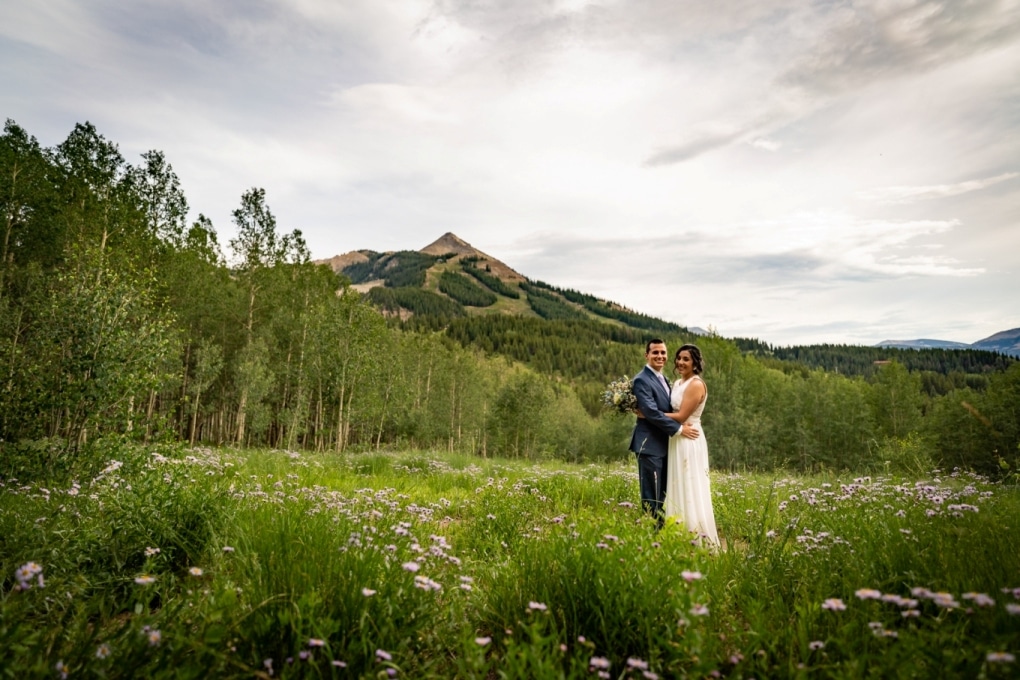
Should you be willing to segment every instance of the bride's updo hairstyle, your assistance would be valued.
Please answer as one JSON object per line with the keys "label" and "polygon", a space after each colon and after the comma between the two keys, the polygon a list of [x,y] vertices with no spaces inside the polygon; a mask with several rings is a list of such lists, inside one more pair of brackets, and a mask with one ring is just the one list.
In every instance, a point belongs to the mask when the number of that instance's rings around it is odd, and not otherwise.
{"label": "bride's updo hairstyle", "polygon": [[704,369],[704,361],[700,350],[696,345],[690,344],[686,344],[679,347],[674,356],[674,367],[682,351],[688,351],[691,356],[693,364],[693,371],[695,375],[700,375]]}

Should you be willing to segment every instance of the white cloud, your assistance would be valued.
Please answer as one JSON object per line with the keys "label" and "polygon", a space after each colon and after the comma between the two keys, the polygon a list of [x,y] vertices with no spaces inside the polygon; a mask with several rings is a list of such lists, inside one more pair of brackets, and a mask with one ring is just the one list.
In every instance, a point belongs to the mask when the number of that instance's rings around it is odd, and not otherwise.
{"label": "white cloud", "polygon": [[879,188],[857,193],[861,198],[879,203],[896,204],[904,204],[926,200],[956,196],[983,189],[1020,176],[1018,172],[1010,172],[991,177],[975,180],[969,180],[953,184],[945,184],[921,186],[896,186]]}
{"label": "white cloud", "polygon": [[770,139],[762,137],[758,137],[750,142],[751,146],[770,152],[778,151],[782,145],[780,142]]}

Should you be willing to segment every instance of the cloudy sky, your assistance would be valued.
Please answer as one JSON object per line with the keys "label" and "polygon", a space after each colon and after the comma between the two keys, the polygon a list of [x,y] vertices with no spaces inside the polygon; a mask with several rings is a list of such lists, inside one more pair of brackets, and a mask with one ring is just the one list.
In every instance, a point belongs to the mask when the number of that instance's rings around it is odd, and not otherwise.
{"label": "cloudy sky", "polygon": [[6,0],[0,25],[0,118],[11,118],[49,147],[62,141],[77,122],[90,121],[132,161],[149,148],[163,150],[182,181],[193,212],[209,215],[225,243],[234,231],[229,217],[246,188],[263,187],[282,230],[302,229],[316,258],[357,249],[419,249],[448,230],[532,278],[593,293],[677,322],[782,344],[825,342],[872,344],[884,339],[936,338],[972,342],[1020,323],[1020,0],[215,0]]}

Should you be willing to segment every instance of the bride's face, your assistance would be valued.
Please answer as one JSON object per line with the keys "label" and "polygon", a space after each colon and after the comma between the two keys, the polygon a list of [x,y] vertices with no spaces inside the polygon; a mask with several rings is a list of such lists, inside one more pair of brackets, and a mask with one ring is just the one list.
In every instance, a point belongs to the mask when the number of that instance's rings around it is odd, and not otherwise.
{"label": "bride's face", "polygon": [[685,350],[680,352],[675,361],[675,368],[680,375],[686,378],[693,374],[694,363],[689,351]]}

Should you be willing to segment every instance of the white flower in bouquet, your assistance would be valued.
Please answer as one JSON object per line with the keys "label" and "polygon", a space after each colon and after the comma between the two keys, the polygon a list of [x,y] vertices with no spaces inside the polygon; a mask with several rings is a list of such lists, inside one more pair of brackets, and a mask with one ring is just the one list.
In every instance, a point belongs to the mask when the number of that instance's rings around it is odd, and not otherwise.
{"label": "white flower in bouquet", "polygon": [[622,414],[631,414],[637,407],[637,402],[632,390],[632,382],[630,378],[623,377],[618,380],[609,383],[603,392],[601,402],[608,408]]}

